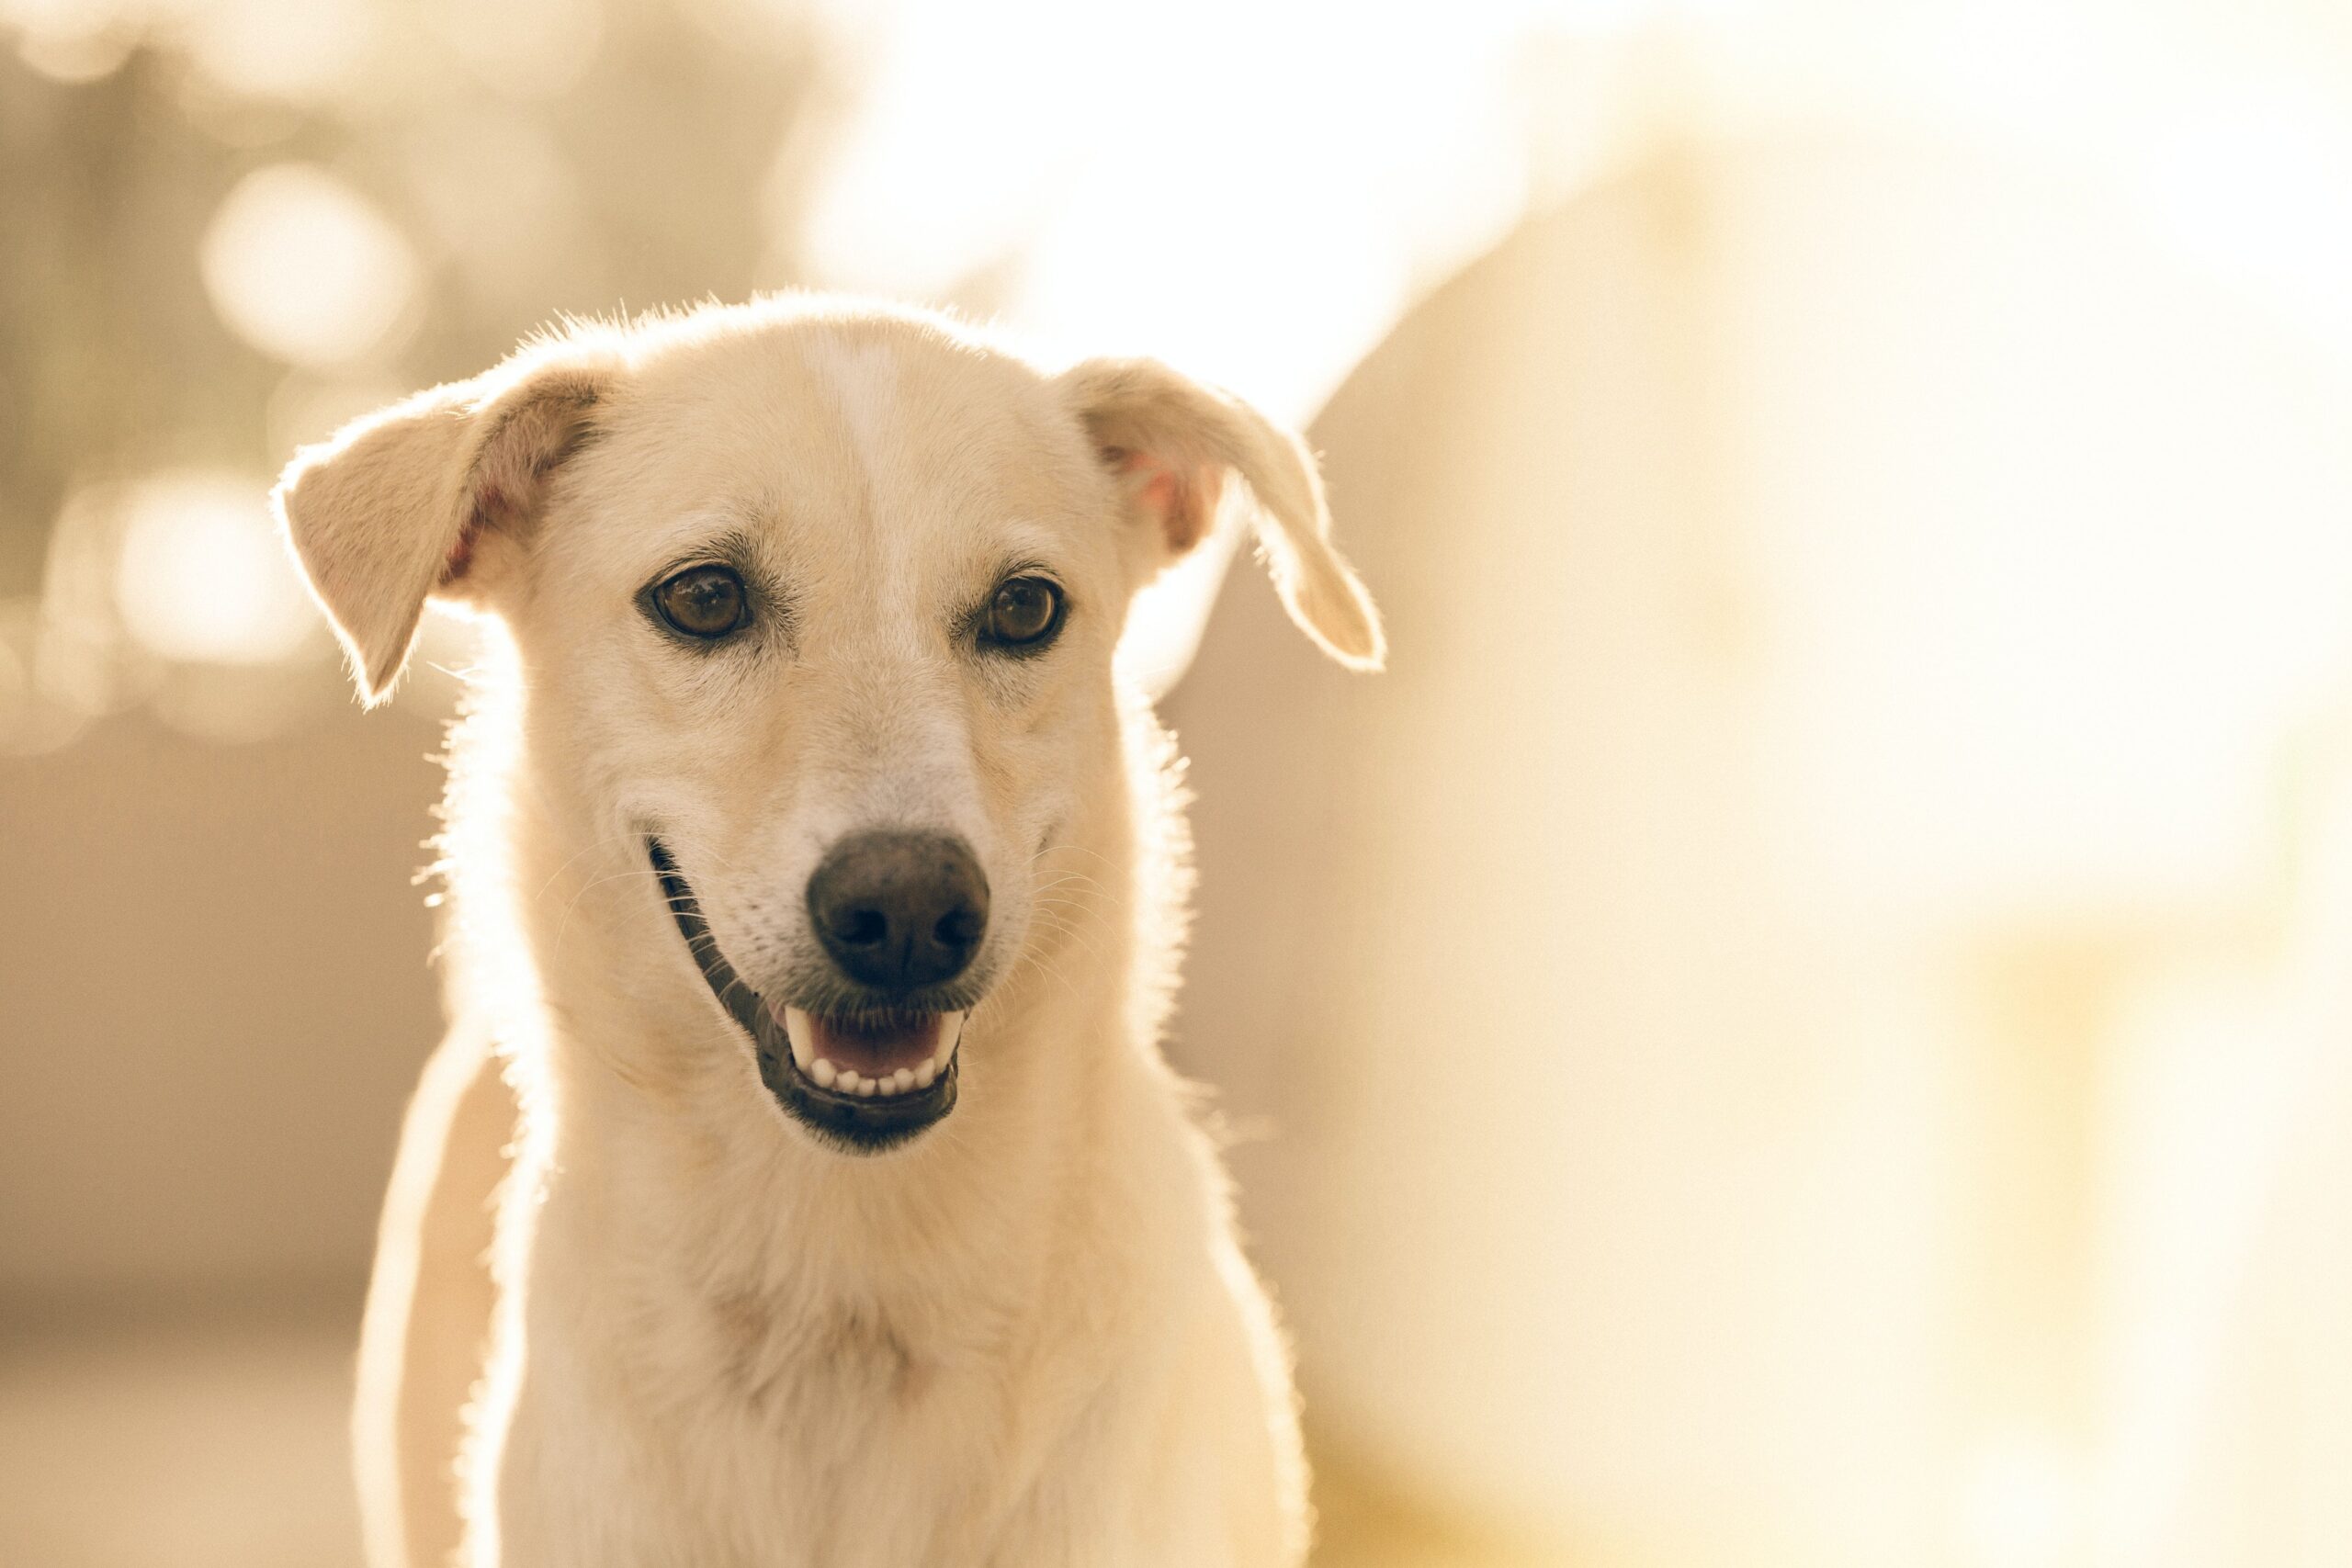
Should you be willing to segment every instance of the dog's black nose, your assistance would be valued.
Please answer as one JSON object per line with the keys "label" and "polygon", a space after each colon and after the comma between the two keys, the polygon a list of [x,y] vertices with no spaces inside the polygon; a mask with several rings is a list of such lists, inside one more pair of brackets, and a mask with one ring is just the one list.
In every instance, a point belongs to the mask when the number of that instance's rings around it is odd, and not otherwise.
{"label": "dog's black nose", "polygon": [[958,838],[932,834],[870,832],[845,839],[831,851],[808,882],[808,907],[820,941],[838,966],[851,978],[879,990],[907,991],[949,980],[967,967],[985,932],[989,908],[988,883],[971,852]]}

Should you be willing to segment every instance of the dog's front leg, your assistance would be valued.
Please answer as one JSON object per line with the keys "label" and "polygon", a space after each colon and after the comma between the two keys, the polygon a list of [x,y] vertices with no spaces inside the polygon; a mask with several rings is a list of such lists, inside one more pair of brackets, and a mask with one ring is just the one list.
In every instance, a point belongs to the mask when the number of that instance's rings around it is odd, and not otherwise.
{"label": "dog's front leg", "polygon": [[485,1030],[460,1022],[430,1058],[406,1115],[382,1216],[362,1327],[353,1436],[366,1555],[372,1568],[441,1568],[458,1547],[461,1533],[458,1469],[467,1404],[482,1372],[494,1298],[488,1260],[494,1227],[493,1196],[504,1175],[517,1112]]}

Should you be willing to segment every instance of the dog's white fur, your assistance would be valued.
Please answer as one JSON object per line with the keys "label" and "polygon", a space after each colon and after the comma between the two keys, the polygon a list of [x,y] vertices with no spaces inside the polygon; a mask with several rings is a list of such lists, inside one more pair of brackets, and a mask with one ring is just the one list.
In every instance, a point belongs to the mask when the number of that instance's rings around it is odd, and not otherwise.
{"label": "dog's white fur", "polygon": [[[1372,605],[1330,545],[1319,483],[1305,447],[1245,405],[1147,361],[1092,361],[1050,375],[965,327],[906,310],[798,299],[562,332],[474,381],[428,391],[298,456],[278,492],[290,539],[372,702],[399,676],[428,596],[485,612],[493,648],[457,739],[445,843],[458,1028],[428,1070],[405,1128],[368,1304],[356,1426],[370,1555],[378,1564],[611,1565],[1292,1564],[1306,1549],[1305,1481],[1285,1348],[1234,1236],[1219,1162],[1158,1051],[1182,924],[1184,843],[1167,739],[1114,674],[1113,651],[1134,591],[1206,533],[1238,478],[1283,599],[1303,627],[1343,663],[1376,667],[1384,649]],[[981,967],[993,984],[965,1028],[959,1108],[907,1145],[866,1158],[828,1147],[782,1113],[674,929],[640,842],[658,822],[729,956],[754,984],[808,948],[799,890],[828,843],[872,825],[939,827],[974,845],[994,892]],[[750,647],[684,650],[651,629],[637,593],[729,535],[789,600]],[[981,658],[956,617],[1018,566],[1058,576],[1073,606],[1062,637],[1040,659]]]}

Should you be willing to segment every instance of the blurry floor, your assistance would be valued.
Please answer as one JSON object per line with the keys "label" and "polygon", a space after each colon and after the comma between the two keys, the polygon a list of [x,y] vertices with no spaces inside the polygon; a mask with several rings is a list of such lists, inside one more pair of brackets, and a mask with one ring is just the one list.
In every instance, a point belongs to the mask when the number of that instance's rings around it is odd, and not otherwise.
{"label": "blurry floor", "polygon": [[116,1317],[0,1329],[0,1562],[17,1568],[338,1568],[359,1562],[344,1432],[354,1325],[347,1303],[263,1317],[214,1314],[164,1320]]}
{"label": "blurry floor", "polygon": [[1476,1535],[1387,1496],[1371,1480],[1327,1453],[1317,1458],[1315,1482],[1318,1525],[1312,1568],[1568,1568],[1571,1563],[1639,1561],[1632,1557],[1580,1556],[1564,1561],[1558,1554]]}
{"label": "blurry floor", "polygon": [[[66,1314],[0,1328],[0,1563],[8,1568],[355,1568],[359,1560],[345,1434],[355,1323],[347,1302],[262,1316],[222,1313],[164,1319]],[[1524,1560],[1452,1540],[1443,1530],[1389,1507],[1328,1462],[1317,1472],[1322,1540],[1316,1568],[1515,1568]]]}

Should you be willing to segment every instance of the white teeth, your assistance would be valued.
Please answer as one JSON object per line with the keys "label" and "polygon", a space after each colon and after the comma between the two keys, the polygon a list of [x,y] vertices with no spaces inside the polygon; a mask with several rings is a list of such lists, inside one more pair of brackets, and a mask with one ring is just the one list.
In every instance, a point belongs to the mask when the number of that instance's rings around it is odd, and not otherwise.
{"label": "white teeth", "polygon": [[799,1009],[787,1007],[785,1010],[785,1023],[792,1055],[796,1065],[803,1071],[812,1073],[814,1025],[809,1014]]}
{"label": "white teeth", "polygon": [[799,1009],[785,1009],[785,1021],[794,1060],[801,1073],[820,1087],[845,1095],[885,1098],[929,1089],[947,1067],[957,1049],[966,1015],[959,1012],[940,1015],[936,1045],[932,1055],[914,1067],[902,1067],[878,1077],[865,1077],[854,1069],[840,1066],[814,1052],[815,1024],[810,1015]]}

